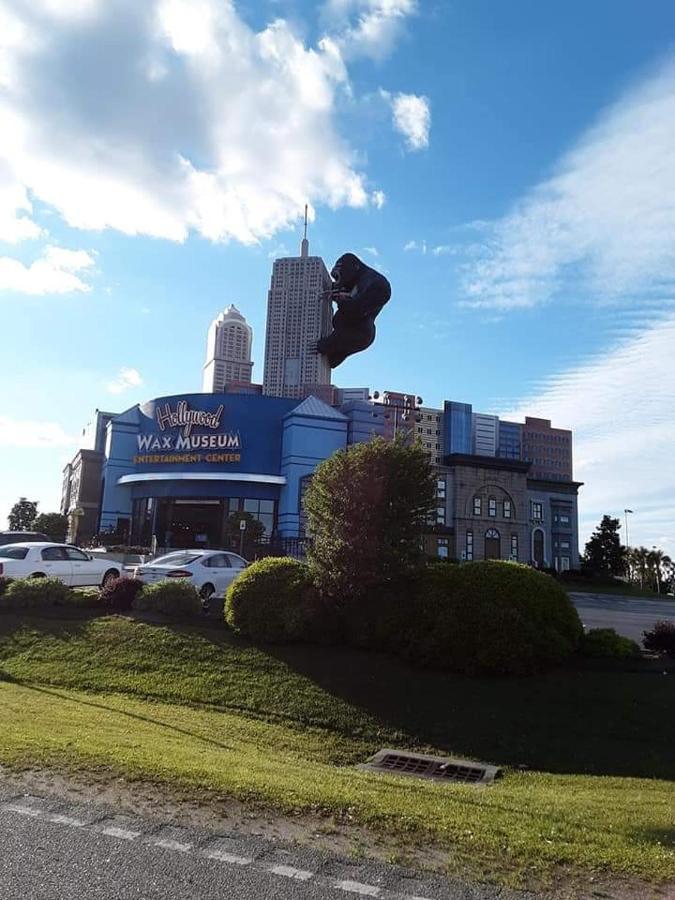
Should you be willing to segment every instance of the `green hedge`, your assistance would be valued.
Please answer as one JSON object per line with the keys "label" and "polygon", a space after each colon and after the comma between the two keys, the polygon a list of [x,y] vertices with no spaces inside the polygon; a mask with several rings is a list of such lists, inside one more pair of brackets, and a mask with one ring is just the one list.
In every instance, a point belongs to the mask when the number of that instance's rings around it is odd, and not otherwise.
{"label": "green hedge", "polygon": [[271,643],[307,640],[324,640],[333,637],[336,618],[330,614],[331,607],[322,601],[313,585],[308,565],[290,558],[270,558],[253,563],[231,584],[227,591],[224,608],[226,621],[234,631],[258,641]]}
{"label": "green hedge", "polygon": [[44,578],[23,578],[11,580],[0,597],[0,607],[11,609],[27,609],[54,606],[76,605],[76,599],[71,588],[67,586],[59,579],[43,577]]}
{"label": "green hedge", "polygon": [[564,588],[552,578],[523,565],[496,561],[483,561],[454,566],[430,566],[420,575],[412,596],[406,631],[392,636],[392,648],[402,653],[413,663],[470,673],[485,672],[523,674],[542,670],[561,661],[574,652],[583,634],[579,617]]}
{"label": "green hedge", "polygon": [[13,579],[5,576],[0,576],[0,597],[4,594],[7,588],[11,583]]}
{"label": "green hedge", "polygon": [[170,617],[179,617],[198,615],[203,608],[198,593],[192,584],[175,579],[167,579],[143,587],[133,600],[133,609],[139,611],[157,612]]}

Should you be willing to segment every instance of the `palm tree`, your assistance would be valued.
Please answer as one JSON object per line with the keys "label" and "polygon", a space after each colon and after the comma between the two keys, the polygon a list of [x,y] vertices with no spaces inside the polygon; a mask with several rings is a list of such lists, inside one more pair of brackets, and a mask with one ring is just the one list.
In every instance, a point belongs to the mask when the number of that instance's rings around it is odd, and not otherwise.
{"label": "palm tree", "polygon": [[648,569],[648,563],[649,551],[644,547],[637,548],[633,548],[632,553],[633,564],[635,569],[636,580],[639,579],[641,589],[644,589],[644,582]]}

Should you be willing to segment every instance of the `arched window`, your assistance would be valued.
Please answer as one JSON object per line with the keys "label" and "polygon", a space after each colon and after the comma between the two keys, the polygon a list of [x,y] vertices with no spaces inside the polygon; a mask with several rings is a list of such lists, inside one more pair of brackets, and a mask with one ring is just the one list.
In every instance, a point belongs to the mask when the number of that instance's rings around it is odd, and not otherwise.
{"label": "arched window", "polygon": [[533,533],[532,544],[532,556],[533,560],[538,567],[542,567],[545,562],[544,537],[544,533],[542,529],[536,528]]}
{"label": "arched window", "polygon": [[501,559],[501,544],[499,530],[490,527],[485,534],[485,548],[484,559]]}

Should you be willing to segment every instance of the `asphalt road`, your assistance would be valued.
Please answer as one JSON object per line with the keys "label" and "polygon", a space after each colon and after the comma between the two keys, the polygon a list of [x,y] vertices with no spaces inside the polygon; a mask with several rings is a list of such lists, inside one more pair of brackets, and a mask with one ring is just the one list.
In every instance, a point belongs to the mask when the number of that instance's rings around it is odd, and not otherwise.
{"label": "asphalt road", "polygon": [[477,887],[382,864],[340,858],[297,846],[286,847],[274,842],[250,836],[216,834],[123,816],[96,804],[80,805],[14,793],[0,787],[0,897],[4,900],[146,900],[230,900],[307,900],[373,897],[390,900],[537,900],[533,894],[525,895],[493,887]]}
{"label": "asphalt road", "polygon": [[630,598],[618,595],[583,593],[571,593],[570,595],[578,611],[586,630],[593,628],[613,628],[620,634],[630,638],[641,645],[644,631],[651,630],[657,621],[666,620],[675,623],[675,601],[654,600],[639,598]]}

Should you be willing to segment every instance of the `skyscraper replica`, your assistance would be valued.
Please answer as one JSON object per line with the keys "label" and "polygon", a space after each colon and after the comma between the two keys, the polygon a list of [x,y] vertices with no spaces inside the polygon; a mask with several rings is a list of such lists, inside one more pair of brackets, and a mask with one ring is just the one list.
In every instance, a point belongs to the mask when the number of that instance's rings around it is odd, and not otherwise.
{"label": "skyscraper replica", "polygon": [[230,305],[226,310],[218,315],[211,324],[208,332],[206,360],[203,370],[203,392],[219,393],[224,391],[227,384],[231,382],[250,384],[253,364],[251,360],[252,329],[247,323],[244,317],[234,305]]}
{"label": "skyscraper replica", "polygon": [[305,212],[305,232],[301,245],[300,257],[286,257],[274,261],[268,300],[263,384],[263,393],[267,395],[300,399],[312,394],[330,402],[330,383],[331,371],[326,358],[309,350],[310,344],[331,330],[331,304],[326,292],[330,290],[331,278],[321,257],[309,256],[309,246],[306,234],[307,225]]}

